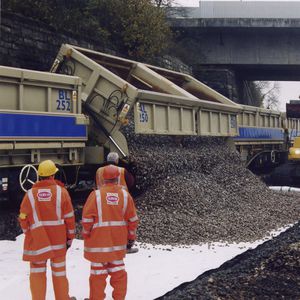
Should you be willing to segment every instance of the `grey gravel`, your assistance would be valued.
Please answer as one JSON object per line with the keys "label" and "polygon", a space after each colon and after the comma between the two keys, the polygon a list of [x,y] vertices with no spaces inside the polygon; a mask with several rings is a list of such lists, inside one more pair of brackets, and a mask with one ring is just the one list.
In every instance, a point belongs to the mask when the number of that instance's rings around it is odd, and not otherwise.
{"label": "grey gravel", "polygon": [[131,157],[130,170],[136,175],[137,187],[135,200],[141,222],[138,233],[139,241],[156,244],[186,245],[220,241],[229,242],[253,241],[267,236],[270,231],[295,222],[299,220],[300,202],[298,195],[272,191],[256,176],[243,166],[239,155],[234,148],[230,147],[225,138],[205,138],[201,137],[185,138],[157,136],[134,135],[132,124],[123,131],[128,140]]}
{"label": "grey gravel", "polygon": [[14,208],[10,208],[4,207],[3,203],[0,203],[0,240],[15,240],[16,236],[22,233],[22,231],[19,225],[18,219],[17,217],[18,213],[18,209],[19,207]]}
{"label": "grey gravel", "polygon": [[199,300],[230,299],[300,299],[300,279],[299,275],[300,269],[300,225],[298,221],[296,225],[272,239],[260,245],[253,250],[249,250],[226,262],[217,269],[210,270],[200,275],[193,281],[184,283],[157,299],[164,300],[168,299],[172,300],[187,299]]}

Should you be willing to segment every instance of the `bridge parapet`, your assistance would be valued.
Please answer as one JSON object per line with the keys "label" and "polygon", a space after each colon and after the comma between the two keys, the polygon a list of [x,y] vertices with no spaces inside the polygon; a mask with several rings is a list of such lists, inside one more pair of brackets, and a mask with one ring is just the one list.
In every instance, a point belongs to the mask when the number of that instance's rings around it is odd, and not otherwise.
{"label": "bridge parapet", "polygon": [[192,28],[197,28],[200,30],[202,28],[206,30],[210,28],[246,28],[251,28],[256,29],[260,28],[265,29],[287,29],[289,30],[293,28],[298,29],[300,28],[300,15],[298,19],[288,19],[276,18],[272,19],[256,18],[175,18],[170,18],[169,21],[171,27]]}

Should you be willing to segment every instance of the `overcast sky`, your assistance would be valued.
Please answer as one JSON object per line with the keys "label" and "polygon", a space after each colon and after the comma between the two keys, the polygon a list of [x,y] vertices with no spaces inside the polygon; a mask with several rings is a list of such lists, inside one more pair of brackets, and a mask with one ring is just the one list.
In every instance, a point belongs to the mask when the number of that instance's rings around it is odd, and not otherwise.
{"label": "overcast sky", "polygon": [[[281,111],[285,111],[285,104],[288,100],[293,99],[299,99],[300,91],[300,82],[280,82],[280,97],[279,95],[280,100],[280,104],[279,108]],[[176,3],[183,6],[191,6],[199,7],[199,1],[197,0],[176,0]],[[289,0],[280,0],[284,2],[287,1],[291,1]],[[229,1],[227,0],[217,0],[220,1]],[[274,1],[272,0],[263,0],[266,1]],[[208,1],[214,1],[212,0],[205,0]],[[258,0],[251,0],[254,1],[260,1]],[[237,1],[241,1],[242,0],[235,0]],[[293,0],[296,1],[300,1],[300,0]],[[229,0],[232,1],[236,1],[234,0]],[[246,1],[244,0],[243,0],[244,3]]]}

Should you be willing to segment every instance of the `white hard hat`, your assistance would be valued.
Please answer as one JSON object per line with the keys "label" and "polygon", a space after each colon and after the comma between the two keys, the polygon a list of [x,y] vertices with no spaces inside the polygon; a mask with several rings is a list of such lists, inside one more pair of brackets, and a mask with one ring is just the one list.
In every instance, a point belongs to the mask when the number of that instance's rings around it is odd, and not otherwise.
{"label": "white hard hat", "polygon": [[110,152],[107,156],[107,162],[109,162],[118,163],[119,157],[118,153],[114,152]]}

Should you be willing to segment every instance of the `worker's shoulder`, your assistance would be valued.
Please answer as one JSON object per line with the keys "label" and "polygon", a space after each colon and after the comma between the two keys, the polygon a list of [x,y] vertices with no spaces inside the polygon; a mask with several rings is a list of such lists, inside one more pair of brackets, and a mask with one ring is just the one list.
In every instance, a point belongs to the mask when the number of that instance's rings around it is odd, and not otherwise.
{"label": "worker's shoulder", "polygon": [[96,192],[100,190],[97,189],[95,189],[91,191],[88,197],[88,199],[92,198],[96,198]]}
{"label": "worker's shoulder", "polygon": [[124,167],[118,167],[125,172],[130,172]]}
{"label": "worker's shoulder", "polygon": [[122,187],[124,186],[113,184],[115,185],[104,185],[100,187],[99,191],[102,193],[116,193],[123,194],[125,193],[131,195]]}
{"label": "worker's shoulder", "polygon": [[33,186],[32,189],[33,193],[36,194],[40,193],[41,192],[49,192],[53,195],[57,195],[58,192],[57,187],[59,187],[61,192],[61,195],[62,199],[69,198],[70,196],[68,190],[63,186],[65,185],[61,185],[54,182],[54,183],[46,185],[47,184]]}
{"label": "worker's shoulder", "polygon": [[105,165],[100,167],[99,167],[96,172],[98,172],[102,171],[105,167]]}
{"label": "worker's shoulder", "polygon": [[125,196],[126,194],[127,198],[128,199],[132,199],[132,197],[128,190],[124,189],[124,187],[119,185],[118,187],[118,191],[124,195]]}
{"label": "worker's shoulder", "polygon": [[41,189],[52,188],[56,188],[56,186],[60,186],[61,188],[65,188],[64,183],[60,182],[62,181],[50,179],[45,179],[47,180],[42,180],[38,181],[32,186],[32,190]]}
{"label": "worker's shoulder", "polygon": [[70,195],[68,191],[65,187],[61,187],[61,192],[63,197],[68,197],[69,199]]}

